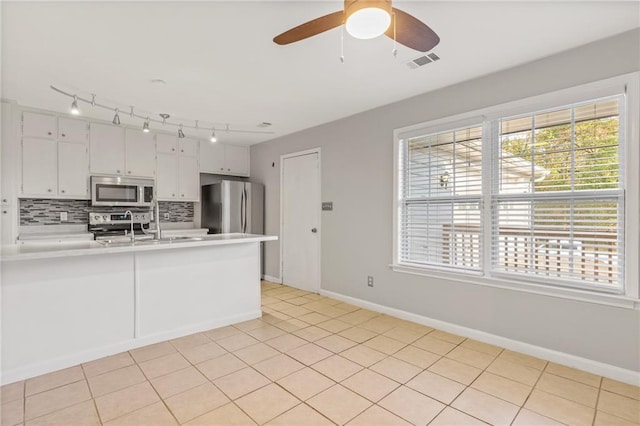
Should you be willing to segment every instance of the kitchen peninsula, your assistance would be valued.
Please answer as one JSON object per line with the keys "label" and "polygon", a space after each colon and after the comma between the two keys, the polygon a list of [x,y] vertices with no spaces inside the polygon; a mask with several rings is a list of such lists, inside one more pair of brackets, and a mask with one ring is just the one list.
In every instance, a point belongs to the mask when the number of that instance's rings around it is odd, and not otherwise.
{"label": "kitchen peninsula", "polygon": [[2,255],[2,382],[7,383],[60,369],[119,352],[169,339],[260,317],[260,242],[277,240],[275,236],[243,234],[219,234],[195,238],[103,245],[94,241],[28,246],[3,246]]}

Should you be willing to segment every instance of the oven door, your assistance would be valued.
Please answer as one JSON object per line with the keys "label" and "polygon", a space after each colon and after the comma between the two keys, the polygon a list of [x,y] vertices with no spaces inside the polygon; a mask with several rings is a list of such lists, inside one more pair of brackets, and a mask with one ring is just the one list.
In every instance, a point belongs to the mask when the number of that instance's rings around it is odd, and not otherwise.
{"label": "oven door", "polygon": [[92,177],[91,182],[91,201],[93,206],[150,206],[151,202],[145,195],[145,185],[150,185],[148,180],[143,180],[129,179],[117,177]]}

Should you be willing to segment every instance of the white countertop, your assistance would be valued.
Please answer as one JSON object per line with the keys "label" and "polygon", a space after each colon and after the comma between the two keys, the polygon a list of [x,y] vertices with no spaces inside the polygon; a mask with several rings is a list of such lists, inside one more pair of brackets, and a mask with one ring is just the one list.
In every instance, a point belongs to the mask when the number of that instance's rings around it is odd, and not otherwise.
{"label": "white countertop", "polygon": [[17,245],[3,246],[0,258],[2,262],[79,256],[103,254],[147,251],[208,246],[272,241],[277,240],[278,236],[270,236],[250,234],[213,234],[200,237],[196,240],[183,240],[163,241],[156,243],[149,243],[141,242],[104,245],[94,241],[78,241],[46,244],[28,245]]}

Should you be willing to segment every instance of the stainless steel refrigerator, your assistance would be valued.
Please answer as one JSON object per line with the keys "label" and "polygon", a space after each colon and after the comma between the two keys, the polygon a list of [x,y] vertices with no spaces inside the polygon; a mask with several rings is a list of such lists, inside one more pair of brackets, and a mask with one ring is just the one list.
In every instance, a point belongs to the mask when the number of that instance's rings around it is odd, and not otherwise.
{"label": "stainless steel refrigerator", "polygon": [[224,233],[239,233],[264,234],[264,185],[239,181],[224,180],[216,183],[202,186],[201,201],[202,207],[201,226],[209,229],[209,234]]}

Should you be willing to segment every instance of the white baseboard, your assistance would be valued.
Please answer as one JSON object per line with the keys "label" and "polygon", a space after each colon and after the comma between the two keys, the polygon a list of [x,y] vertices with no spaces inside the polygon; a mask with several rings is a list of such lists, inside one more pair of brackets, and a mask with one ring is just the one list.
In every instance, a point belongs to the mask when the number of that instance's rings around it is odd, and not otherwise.
{"label": "white baseboard", "polygon": [[435,319],[398,309],[389,307],[360,299],[325,290],[320,290],[321,295],[375,311],[396,317],[483,342],[543,359],[630,384],[640,387],[640,372],[626,369],[566,353],[511,339],[474,329]]}
{"label": "white baseboard", "polygon": [[77,365],[104,357],[156,343],[196,333],[226,326],[261,317],[261,309],[218,319],[214,321],[197,324],[182,328],[129,340],[123,342],[68,355],[2,372],[0,383],[4,385]]}
{"label": "white baseboard", "polygon": [[263,275],[262,278],[263,280],[268,281],[274,283],[282,284],[282,279],[267,275]]}

